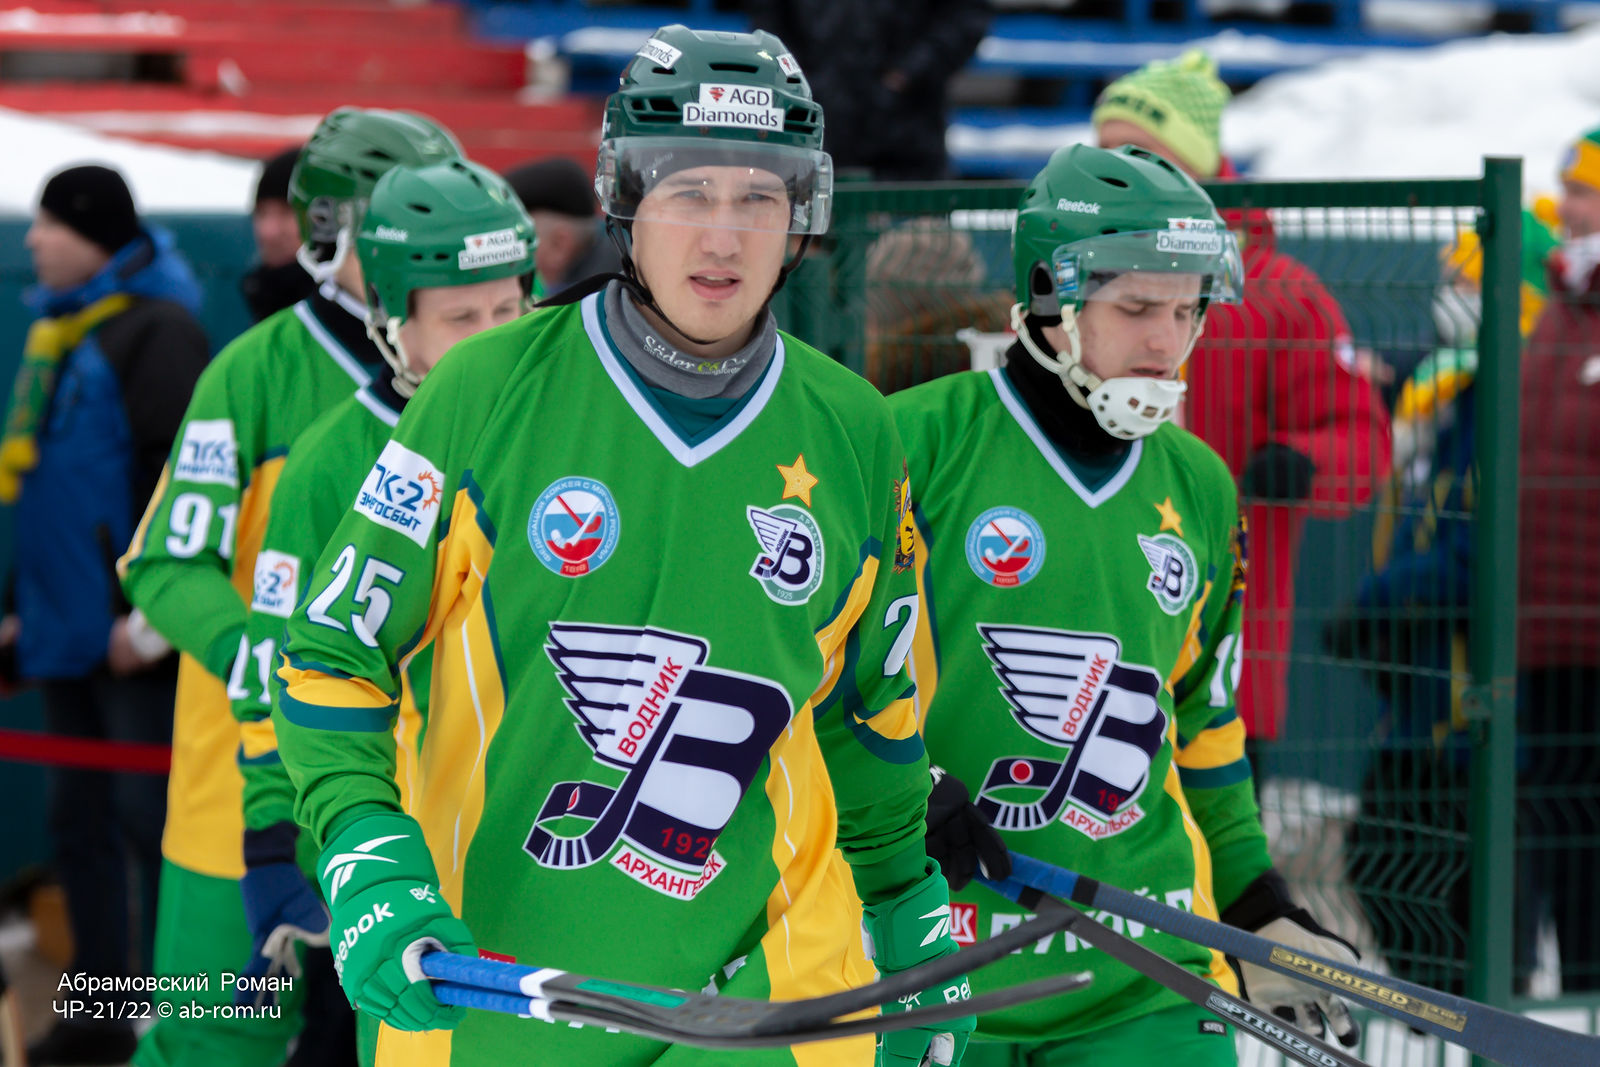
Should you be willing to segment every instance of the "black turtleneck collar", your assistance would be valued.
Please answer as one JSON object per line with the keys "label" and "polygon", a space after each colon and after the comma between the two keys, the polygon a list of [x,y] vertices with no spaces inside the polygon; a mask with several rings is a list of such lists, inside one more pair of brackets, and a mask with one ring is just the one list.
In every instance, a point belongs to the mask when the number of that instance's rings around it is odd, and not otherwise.
{"label": "black turtleneck collar", "polygon": [[[1007,351],[1003,373],[1026,405],[1039,427],[1059,449],[1068,456],[1098,467],[1109,462],[1120,462],[1130,450],[1131,444],[1107,434],[1088,410],[1077,403],[1068,393],[1060,377],[1040,364],[1018,340]],[[1048,352],[1048,345],[1035,330],[1034,341]]]}
{"label": "black turtleneck collar", "polygon": [[375,374],[367,389],[375,398],[398,414],[404,410],[409,398],[400,394],[394,386],[394,376],[391,369],[386,366],[383,370]]}
{"label": "black turtleneck collar", "polygon": [[377,348],[368,335],[364,316],[359,317],[342,303],[331,299],[320,292],[314,292],[307,298],[310,309],[316,318],[351,356],[372,372],[375,380],[390,371]]}

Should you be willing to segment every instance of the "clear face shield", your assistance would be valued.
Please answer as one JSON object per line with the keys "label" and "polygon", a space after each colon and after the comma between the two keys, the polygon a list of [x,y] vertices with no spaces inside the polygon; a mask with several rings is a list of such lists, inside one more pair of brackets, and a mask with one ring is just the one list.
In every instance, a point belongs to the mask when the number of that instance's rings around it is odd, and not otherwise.
{"label": "clear face shield", "polygon": [[1211,303],[1240,303],[1244,272],[1235,236],[1212,220],[1173,218],[1166,229],[1098,235],[1055,248],[1050,261],[1055,302],[1060,309],[1067,347],[1051,356],[1037,349],[1021,322],[1020,306],[1014,316],[1019,336],[1036,360],[1059,375],[1076,403],[1090,410],[1107,433],[1127,441],[1146,436],[1174,416],[1187,386],[1182,380],[1143,374],[1101,378],[1084,365],[1077,310],[1087,301],[1107,301],[1134,312],[1166,314],[1165,308],[1195,306],[1187,336],[1180,338],[1177,366],[1187,359],[1203,328],[1203,309]]}
{"label": "clear face shield", "polygon": [[826,232],[831,212],[832,188],[831,158],[823,151],[788,146],[677,137],[620,137],[602,142],[596,179],[596,191],[605,214],[616,219],[794,235],[818,235]]}
{"label": "clear face shield", "polygon": [[1146,289],[1163,300],[1195,300],[1205,303],[1238,304],[1242,298],[1244,271],[1235,235],[1209,220],[1169,219],[1169,229],[1119,233],[1092,237],[1056,248],[1051,261],[1057,301],[1065,309],[1085,300],[1118,298],[1119,287],[1107,287],[1122,275],[1149,276]]}

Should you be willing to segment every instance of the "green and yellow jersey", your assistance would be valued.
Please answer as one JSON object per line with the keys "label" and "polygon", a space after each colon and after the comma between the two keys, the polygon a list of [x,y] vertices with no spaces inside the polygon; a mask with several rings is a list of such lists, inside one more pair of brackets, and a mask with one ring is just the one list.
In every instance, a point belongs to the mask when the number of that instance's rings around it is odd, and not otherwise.
{"label": "green and yellow jersey", "polygon": [[[679,988],[719,987],[729,994],[780,999],[827,993],[869,980],[855,885],[872,900],[921,876],[928,773],[904,658],[920,610],[911,560],[896,538],[909,505],[904,454],[884,401],[868,383],[782,333],[764,376],[734,408],[691,433],[614,349],[599,296],[537,313],[466,340],[423,382],[314,568],[304,601],[290,619],[273,711],[284,761],[298,790],[297,817],[322,840],[362,813],[398,807],[392,722],[404,665],[430,643],[435,659],[415,813],[431,849],[444,894],[484,949],[525,962]],[[567,1065],[726,1062],[702,1050],[473,1012],[452,1032],[380,1035],[379,1064],[509,1061],[517,1057]],[[738,1056],[740,1063],[870,1064],[870,1038]]]}
{"label": "green and yellow jersey", "polygon": [[[955,374],[897,394],[889,401],[911,459],[918,570],[927,608],[913,642],[912,659],[929,758],[967,783],[977,803],[1013,849],[1210,917],[1269,865],[1234,707],[1244,563],[1234,483],[1220,458],[1194,436],[1171,424],[1136,442],[1113,468],[1088,469],[1056,449],[1003,372]],[[1006,986],[1066,970],[1091,969],[1096,981],[1085,991],[979,1018],[980,1038],[1028,1043],[1066,1038],[1181,1003],[1180,998],[1063,934],[985,969],[984,981]],[[952,898],[956,940],[969,943],[1015,925],[1026,917],[1017,906],[975,883]],[[1101,919],[1200,974],[1231,984],[1223,957],[1149,929],[1104,915]]]}
{"label": "green and yellow jersey", "polygon": [[[270,676],[284,628],[309,579],[309,570],[352,502],[374,458],[382,451],[408,399],[395,392],[391,375],[383,373],[322,414],[298,438],[282,467],[256,561],[247,633],[251,669],[228,688],[234,716],[242,725],[262,722],[271,718]],[[403,807],[415,787],[415,760],[425,725],[431,655],[426,649],[411,660],[403,673],[400,707],[396,723],[397,777]],[[245,827],[257,830],[293,817],[294,791],[274,745],[239,764],[244,780]]]}
{"label": "green and yellow jersey", "polygon": [[256,558],[277,479],[291,443],[316,416],[369,381],[382,363],[347,295],[338,303],[319,294],[267,318],[230,343],[209,366],[197,384],[169,462],[119,568],[126,596],[183,655],[179,673],[164,855],[179,866],[207,875],[237,879],[243,875],[240,760],[255,758],[275,747],[268,720],[242,730],[229,711],[228,683],[241,684],[250,665],[245,635]]}

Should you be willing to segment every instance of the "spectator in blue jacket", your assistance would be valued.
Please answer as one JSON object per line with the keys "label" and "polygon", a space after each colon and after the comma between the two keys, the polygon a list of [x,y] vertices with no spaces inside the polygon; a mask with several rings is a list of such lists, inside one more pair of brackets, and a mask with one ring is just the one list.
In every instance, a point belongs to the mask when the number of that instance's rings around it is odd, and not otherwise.
{"label": "spectator in blue jacket", "polygon": [[[70,167],[48,179],[26,240],[38,282],[24,297],[37,316],[29,331],[0,447],[0,502],[14,504],[15,543],[11,586],[15,614],[7,618],[0,639],[14,646],[17,674],[40,686],[49,732],[74,738],[169,743],[177,666],[169,647],[122,598],[113,568],[160,477],[195,382],[210,357],[207,340],[195,316],[201,289],[167,234],[143,226],[121,174],[103,166]],[[130,900],[140,901],[137,913],[152,921],[165,807],[164,776],[59,768],[53,773],[49,811],[57,871],[66,894],[75,952],[68,972],[112,978],[144,973],[150,959],[145,938],[129,928]],[[61,1021],[27,1053],[30,1064],[125,1062],[135,1040],[129,1023]]]}

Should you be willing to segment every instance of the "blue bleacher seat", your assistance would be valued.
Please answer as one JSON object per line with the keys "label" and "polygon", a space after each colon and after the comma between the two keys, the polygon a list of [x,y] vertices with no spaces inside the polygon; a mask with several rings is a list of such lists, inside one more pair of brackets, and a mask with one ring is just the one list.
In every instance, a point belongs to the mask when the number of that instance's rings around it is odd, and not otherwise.
{"label": "blue bleacher seat", "polygon": [[[1327,9],[1329,25],[1317,27],[1214,21],[1205,16],[1201,0],[1178,0],[1161,11],[1174,19],[1155,21],[1152,0],[1124,0],[1120,20],[1076,18],[1063,14],[998,14],[962,76],[971,79],[1000,79],[1033,86],[1029,99],[1051,98],[1039,106],[1020,108],[963,108],[952,117],[951,159],[958,174],[969,177],[1031,177],[1066,130],[1085,122],[1094,97],[1105,83],[1154,59],[1174,57],[1190,47],[1203,47],[1217,59],[1221,78],[1238,92],[1269,75],[1363,54],[1375,47],[1409,48],[1437,43],[1437,38],[1377,34],[1363,29],[1361,0],[1294,0]],[[548,40],[570,68],[572,92],[609,93],[619,71],[655,27],[676,21],[700,28],[742,31],[749,26],[743,14],[715,10],[712,0],[691,0],[683,7],[588,5],[578,0],[531,0],[519,3],[475,1],[476,32],[493,40]],[[1561,0],[1492,0],[1501,9],[1531,12],[1535,28],[1558,25]]]}

